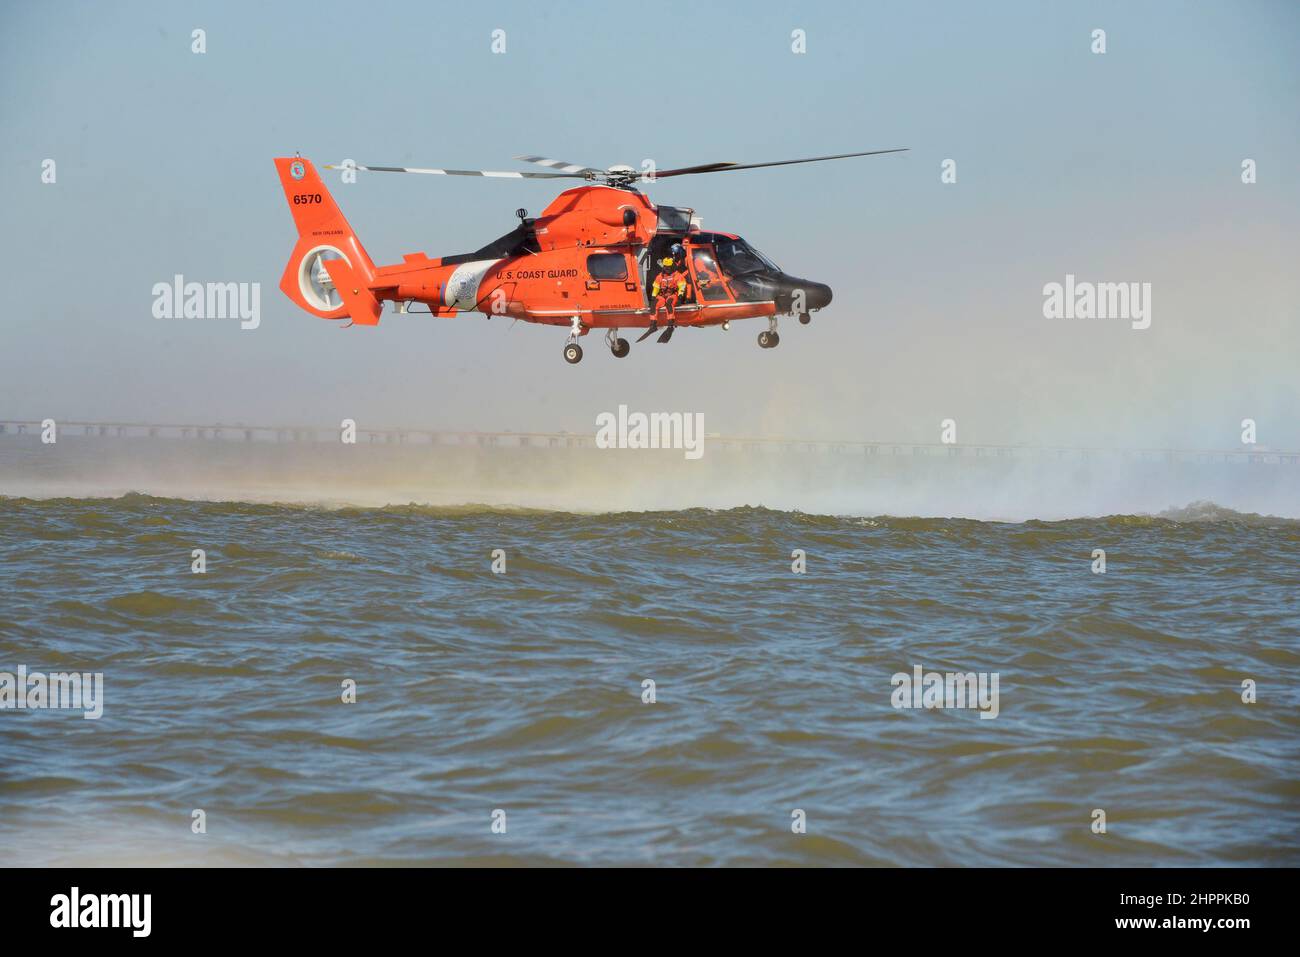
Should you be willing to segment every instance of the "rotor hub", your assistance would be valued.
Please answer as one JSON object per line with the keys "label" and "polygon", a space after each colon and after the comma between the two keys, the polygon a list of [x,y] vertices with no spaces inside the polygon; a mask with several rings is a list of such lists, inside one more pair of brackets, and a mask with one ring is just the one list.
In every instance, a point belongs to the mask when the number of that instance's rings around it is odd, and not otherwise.
{"label": "rotor hub", "polygon": [[640,174],[633,167],[626,165],[614,165],[607,168],[603,173],[594,173],[590,178],[595,181],[602,181],[607,185],[617,188],[631,189],[640,178]]}

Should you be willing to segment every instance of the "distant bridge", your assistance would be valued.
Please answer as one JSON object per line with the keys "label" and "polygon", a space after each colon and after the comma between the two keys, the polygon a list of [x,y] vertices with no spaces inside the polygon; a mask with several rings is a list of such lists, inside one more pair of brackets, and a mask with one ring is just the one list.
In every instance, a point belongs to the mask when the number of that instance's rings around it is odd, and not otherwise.
{"label": "distant bridge", "polygon": [[[1300,465],[1300,452],[1251,447],[1229,450],[1207,450],[1159,448],[1121,448],[816,440],[781,437],[752,437],[705,434],[709,449],[859,456],[1092,459],[1114,457],[1156,462],[1236,463],[1258,465]],[[339,442],[340,428],[308,426],[225,424],[168,424],[115,421],[55,420],[60,435],[287,443]],[[459,447],[542,448],[596,448],[595,433],[442,430],[356,427],[357,443]],[[0,420],[0,435],[39,435],[43,427],[40,420]]]}

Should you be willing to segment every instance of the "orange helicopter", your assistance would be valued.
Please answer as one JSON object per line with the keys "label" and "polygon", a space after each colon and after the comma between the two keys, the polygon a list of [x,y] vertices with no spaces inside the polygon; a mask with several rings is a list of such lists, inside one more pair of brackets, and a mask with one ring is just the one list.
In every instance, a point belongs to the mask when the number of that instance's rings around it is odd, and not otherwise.
{"label": "orange helicopter", "polygon": [[578,340],[592,329],[606,329],[606,342],[615,357],[627,357],[631,346],[619,330],[645,328],[638,342],[662,328],[658,342],[669,342],[676,328],[720,325],[726,330],[735,319],[768,318],[768,328],[757,336],[761,348],[778,345],[777,315],[793,315],[806,325],[812,312],[829,305],[833,293],[828,285],[789,276],[736,234],[701,229],[692,209],[653,204],[636,186],[669,177],[797,164],[906,151],[893,149],[754,164],[714,163],[641,174],[626,165],[602,170],[529,155],[515,158],[548,167],[548,172],[512,172],[344,165],[329,169],[508,178],[581,179],[585,184],[565,190],[535,219],[519,208],[519,226],[472,253],[434,258],[421,253],[406,254],[401,263],[376,267],[335,203],[312,164],[299,156],[274,159],[299,236],[279,287],[294,303],[317,317],[375,326],[387,300],[403,315],[422,303],[433,316],[446,317],[472,311],[570,328],[563,355],[570,364],[580,362],[583,352]]}

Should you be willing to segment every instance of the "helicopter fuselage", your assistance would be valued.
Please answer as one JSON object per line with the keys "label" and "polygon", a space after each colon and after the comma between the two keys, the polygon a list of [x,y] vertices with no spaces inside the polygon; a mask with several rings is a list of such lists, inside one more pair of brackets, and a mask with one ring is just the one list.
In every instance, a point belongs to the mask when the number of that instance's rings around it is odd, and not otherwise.
{"label": "helicopter fuselage", "polygon": [[689,278],[672,316],[678,326],[703,326],[794,311],[806,313],[830,303],[830,287],[786,275],[734,234],[700,230],[690,209],[657,206],[639,191],[591,184],[564,191],[535,219],[523,219],[517,229],[475,253],[438,258],[411,253],[400,264],[378,267],[369,287],[376,299],[398,302],[405,310],[422,303],[436,316],[453,316],[463,311],[505,316],[543,324],[575,326],[581,335],[591,328],[636,328],[666,321],[651,292],[661,262],[675,243],[685,250],[676,263]]}
{"label": "helicopter fuselage", "polygon": [[[280,157],[274,161],[299,235],[279,287],[297,306],[322,319],[345,319],[362,326],[377,326],[386,302],[395,302],[398,313],[425,312],[443,318],[471,312],[569,328],[564,359],[576,364],[583,354],[576,340],[593,329],[608,329],[606,341],[617,358],[627,356],[630,345],[616,330],[646,328],[638,342],[662,324],[661,344],[679,327],[727,326],[732,320],[768,317],[768,328],[758,336],[761,348],[772,348],[779,342],[776,316],[791,313],[807,324],[812,312],[829,304],[833,295],[827,285],[790,276],[735,234],[701,229],[692,209],[654,204],[628,181],[588,183],[561,192],[536,219],[519,209],[517,228],[472,253],[434,258],[422,252],[405,255],[400,263],[376,267],[310,161],[300,157]],[[455,171],[398,169],[450,175]]]}

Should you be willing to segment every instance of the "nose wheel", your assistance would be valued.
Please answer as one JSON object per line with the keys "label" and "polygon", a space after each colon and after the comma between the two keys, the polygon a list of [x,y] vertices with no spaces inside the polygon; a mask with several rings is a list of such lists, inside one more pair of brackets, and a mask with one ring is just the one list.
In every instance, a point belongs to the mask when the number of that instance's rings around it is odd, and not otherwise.
{"label": "nose wheel", "polygon": [[807,325],[811,322],[811,315],[808,313],[800,313],[798,316],[798,320],[800,324]]}

